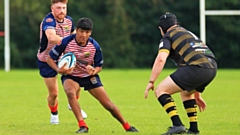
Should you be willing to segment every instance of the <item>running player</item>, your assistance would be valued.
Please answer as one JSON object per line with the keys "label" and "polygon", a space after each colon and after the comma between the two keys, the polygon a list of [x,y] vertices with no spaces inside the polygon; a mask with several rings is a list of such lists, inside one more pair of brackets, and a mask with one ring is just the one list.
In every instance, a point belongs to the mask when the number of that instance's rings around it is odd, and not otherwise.
{"label": "running player", "polygon": [[[84,90],[86,90],[94,97],[98,100],[103,107],[111,113],[113,117],[117,119],[122,125],[124,129],[128,132],[138,132],[138,130],[129,124],[123,117],[116,105],[114,105],[108,96],[101,82],[100,78],[98,74],[102,69],[103,62],[103,58],[101,49],[98,43],[94,39],[90,37],[92,33],[93,23],[91,19],[87,18],[82,18],[78,20],[77,24],[76,34],[64,38],[60,44],[55,46],[50,53],[47,59],[47,63],[58,73],[63,74],[61,78],[64,89],[68,99],[68,101],[77,120],[79,128],[75,133],[86,133],[89,129],[87,125],[83,119],[80,110],[81,108],[75,97],[76,95],[76,91],[80,89],[80,87],[84,87]],[[69,52],[73,52],[77,59],[77,65],[73,68],[68,69],[64,67],[58,68],[57,64],[54,61],[59,59],[60,54]]]}

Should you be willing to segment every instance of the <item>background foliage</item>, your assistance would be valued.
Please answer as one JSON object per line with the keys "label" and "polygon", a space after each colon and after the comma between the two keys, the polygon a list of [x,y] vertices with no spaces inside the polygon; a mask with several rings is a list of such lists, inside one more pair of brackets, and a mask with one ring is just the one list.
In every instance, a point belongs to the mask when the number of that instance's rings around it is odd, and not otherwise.
{"label": "background foliage", "polygon": [[[109,68],[147,68],[151,67],[157,53],[159,41],[161,37],[160,33],[157,27],[157,23],[159,16],[167,11],[175,13],[177,15],[181,25],[186,28],[199,35],[199,0],[194,1],[190,0],[130,0],[106,0],[102,1],[90,0],[69,0],[68,7],[68,14],[76,21],[82,17],[90,17],[94,22],[94,27],[93,36],[99,43],[103,49],[105,61],[104,67]],[[42,19],[50,10],[50,0],[10,0],[10,24],[11,68],[36,68],[36,55],[38,47],[39,35],[39,25]],[[239,16],[208,16],[206,19],[207,33],[206,42],[213,51],[218,59],[219,67],[222,68],[239,68],[240,50],[238,34],[240,36],[240,26],[240,21]],[[206,9],[211,10],[238,10],[240,4],[240,0],[223,0],[221,1],[206,1]],[[0,0],[0,31],[4,31],[4,0]],[[4,38],[0,36],[0,68],[4,68]],[[165,67],[174,67],[173,63],[170,60]]]}

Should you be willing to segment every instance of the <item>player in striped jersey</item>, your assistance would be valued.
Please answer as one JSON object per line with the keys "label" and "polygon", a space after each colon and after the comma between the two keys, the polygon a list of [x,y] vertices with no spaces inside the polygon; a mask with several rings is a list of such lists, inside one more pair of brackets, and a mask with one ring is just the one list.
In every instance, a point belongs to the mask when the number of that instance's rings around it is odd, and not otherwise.
{"label": "player in striped jersey", "polygon": [[[129,125],[129,124],[123,117],[116,105],[114,105],[107,95],[101,82],[100,78],[98,74],[102,69],[103,61],[102,51],[98,43],[94,39],[90,37],[92,33],[93,23],[91,19],[87,18],[80,18],[77,23],[76,30],[76,34],[69,36],[64,38],[60,44],[55,46],[50,53],[48,57],[47,62],[57,73],[64,74],[61,78],[63,86],[69,102],[72,108],[74,114],[78,122],[79,130],[76,131],[76,133],[84,133],[88,132],[88,127],[81,115],[80,110],[81,108],[75,97],[76,95],[76,91],[82,87],[90,93],[94,97],[98,100],[103,107],[111,113],[113,117],[117,119],[122,125],[124,129],[128,132],[139,132],[135,127]],[[59,58],[62,53],[67,53],[72,51],[76,57],[77,61],[75,68],[66,69],[64,66],[59,69],[55,61],[59,59]]]}
{"label": "player in striped jersey", "polygon": [[[160,42],[159,47],[159,51],[154,63],[150,77],[150,80],[146,88],[145,93],[145,97],[147,99],[149,90],[154,90],[154,83],[157,79],[163,68],[168,57],[172,59],[176,64],[178,68],[174,73],[164,79],[157,87],[155,91],[155,95],[159,102],[163,107],[170,117],[173,125],[167,132],[162,135],[179,134],[183,133],[190,134],[199,134],[197,122],[197,105],[199,108],[200,112],[206,110],[206,103],[201,97],[200,93],[202,93],[207,85],[213,80],[216,74],[217,70],[217,64],[214,55],[207,45],[191,32],[182,27],[178,25],[178,21],[176,16],[174,14],[167,12],[160,17],[158,25],[162,35],[163,36]],[[180,92],[180,93],[187,115],[189,119],[190,127],[187,131],[186,130],[178,115],[175,103],[171,95]]]}
{"label": "player in striped jersey", "polygon": [[[49,66],[46,62],[47,55],[48,55],[50,51],[55,45],[61,41],[63,37],[68,36],[73,33],[75,33],[74,29],[74,25],[71,17],[66,15],[67,11],[67,4],[68,0],[51,0],[52,6],[51,4],[51,8],[52,12],[48,13],[43,19],[40,25],[40,46],[37,54],[38,62],[38,66],[40,73],[40,74],[43,78],[48,90],[48,95],[47,99],[49,108],[51,112],[51,116],[50,121],[51,124],[57,124],[59,123],[58,112],[58,87],[57,76],[57,72],[50,67]],[[78,92],[77,97],[78,99],[79,94]]]}

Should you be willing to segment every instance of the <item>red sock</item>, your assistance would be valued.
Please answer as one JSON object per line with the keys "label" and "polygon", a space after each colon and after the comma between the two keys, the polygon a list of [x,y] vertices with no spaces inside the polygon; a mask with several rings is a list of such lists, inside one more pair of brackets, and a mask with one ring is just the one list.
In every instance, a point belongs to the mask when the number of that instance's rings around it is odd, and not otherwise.
{"label": "red sock", "polygon": [[86,127],[88,130],[88,127],[85,122],[84,120],[80,120],[78,123],[79,127],[85,126],[83,127]]}
{"label": "red sock", "polygon": [[123,126],[125,130],[128,130],[130,127],[129,123],[127,122],[124,124],[121,125]]}
{"label": "red sock", "polygon": [[50,107],[51,112],[57,112],[58,108],[58,104],[54,105],[56,106],[51,106],[48,104],[49,109]]}

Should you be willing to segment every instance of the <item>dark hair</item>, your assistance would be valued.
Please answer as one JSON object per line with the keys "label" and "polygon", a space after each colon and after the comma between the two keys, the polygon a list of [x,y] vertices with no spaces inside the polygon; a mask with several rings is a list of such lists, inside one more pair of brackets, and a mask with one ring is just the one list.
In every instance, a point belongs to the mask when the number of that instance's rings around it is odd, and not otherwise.
{"label": "dark hair", "polygon": [[68,3],[68,0],[51,0],[51,3],[54,4],[60,2],[64,3]]}
{"label": "dark hair", "polygon": [[91,19],[89,18],[82,17],[84,18],[80,18],[77,22],[76,27],[77,29],[80,28],[84,30],[92,30],[93,28],[93,23]]}
{"label": "dark hair", "polygon": [[159,19],[158,26],[162,28],[162,29],[165,34],[167,30],[172,26],[177,24],[178,26],[178,21],[176,16],[172,13],[168,12],[166,12],[166,13],[162,15]]}

